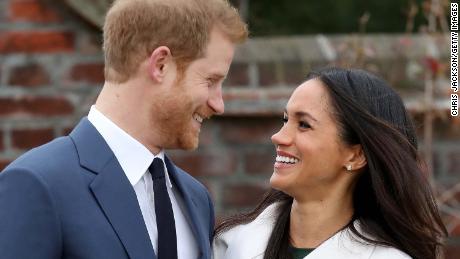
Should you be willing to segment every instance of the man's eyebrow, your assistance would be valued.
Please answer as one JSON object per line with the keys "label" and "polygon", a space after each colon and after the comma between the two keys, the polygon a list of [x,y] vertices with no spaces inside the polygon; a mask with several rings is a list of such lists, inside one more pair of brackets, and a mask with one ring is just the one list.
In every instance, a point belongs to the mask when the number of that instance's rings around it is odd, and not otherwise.
{"label": "man's eyebrow", "polygon": [[[317,122],[317,119],[314,117],[309,113],[305,111],[296,111],[294,114],[295,117],[299,118],[303,117],[307,117],[316,122]],[[288,113],[286,109],[284,111],[285,115],[286,114]]]}
{"label": "man's eyebrow", "polygon": [[224,78],[227,77],[223,74],[218,72],[213,72],[211,73],[210,73],[208,77],[214,80],[226,79]]}

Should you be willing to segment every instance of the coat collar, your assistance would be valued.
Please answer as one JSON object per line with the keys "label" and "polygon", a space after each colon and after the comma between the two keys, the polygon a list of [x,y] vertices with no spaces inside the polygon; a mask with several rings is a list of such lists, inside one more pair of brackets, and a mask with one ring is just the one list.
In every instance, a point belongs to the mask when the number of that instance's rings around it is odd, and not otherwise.
{"label": "coat collar", "polygon": [[113,153],[100,134],[85,117],[76,127],[70,135],[76,147],[81,166],[96,174],[89,186],[94,195],[96,200],[110,222],[129,256],[132,259],[156,258],[150,240],[147,229],[145,225],[135,192]]}
{"label": "coat collar", "polygon": [[[226,258],[262,259],[275,223],[277,216],[277,210],[280,203],[275,203],[266,208],[255,220],[247,224],[235,227],[217,237],[214,244],[215,246],[215,259]],[[375,248],[375,245],[367,244],[357,241],[349,230],[342,230],[324,242],[304,259],[344,258],[363,259],[369,258]],[[356,221],[355,224],[359,232],[359,225]]]}
{"label": "coat collar", "polygon": [[[337,233],[333,236],[324,242],[312,252],[305,258],[312,259],[335,258],[344,258],[365,259],[369,258],[375,249],[375,245],[367,243],[363,241],[357,240],[357,236],[356,238],[348,228]],[[360,232],[359,224],[356,222],[354,222],[356,229]]]}

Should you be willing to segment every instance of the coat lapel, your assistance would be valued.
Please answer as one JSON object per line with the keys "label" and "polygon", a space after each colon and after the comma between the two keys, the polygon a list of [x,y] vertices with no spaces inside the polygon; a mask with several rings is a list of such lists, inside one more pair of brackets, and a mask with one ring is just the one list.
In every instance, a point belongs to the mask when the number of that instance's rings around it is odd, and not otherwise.
{"label": "coat lapel", "polygon": [[113,157],[90,185],[90,187],[99,203],[123,244],[131,259],[144,258],[157,258],[154,254],[153,250],[147,230],[140,210],[134,190],[122,170],[117,160]]}
{"label": "coat lapel", "polygon": [[248,259],[263,259],[265,251],[276,220],[278,204],[273,204],[268,207],[254,220],[246,224],[239,225],[226,231],[215,237],[213,249],[214,259],[231,259],[235,258]]}
{"label": "coat lapel", "polygon": [[[357,240],[357,237],[353,237],[353,234],[347,229],[346,229],[339,232],[324,242],[308,255],[304,259],[317,259],[330,258],[353,259],[368,259],[372,253],[376,245],[371,244],[367,244]],[[360,231],[359,224],[355,222],[355,227]]]}
{"label": "coat lapel", "polygon": [[165,157],[165,162],[168,172],[169,176],[170,176],[182,195],[182,197],[186,206],[188,214],[191,220],[191,224],[192,230],[197,240],[196,240],[198,245],[199,251],[199,258],[203,258],[205,254],[206,249],[205,245],[208,240],[208,234],[203,232],[203,230],[198,226],[198,222],[199,216],[197,212],[198,209],[196,203],[192,194],[187,187],[182,178],[177,171],[175,166],[166,155]]}
{"label": "coat lapel", "polygon": [[[266,208],[256,219],[249,223],[237,226],[223,233],[214,240],[214,251],[215,259],[219,259],[222,255],[224,259],[229,258],[262,259],[278,215],[277,209],[280,204],[276,203]],[[351,233],[347,229],[339,232],[327,240],[309,254],[304,259],[362,259],[369,259],[376,245],[362,243],[355,240]],[[360,232],[359,224],[355,222],[355,226]]]}
{"label": "coat lapel", "polygon": [[102,137],[90,122],[85,117],[70,135],[76,146],[79,156],[81,166],[90,170],[96,174],[89,187],[93,193],[98,203],[117,234],[126,251],[131,259],[149,259],[156,258],[150,240],[138,203],[136,195],[133,188],[114,155]]}

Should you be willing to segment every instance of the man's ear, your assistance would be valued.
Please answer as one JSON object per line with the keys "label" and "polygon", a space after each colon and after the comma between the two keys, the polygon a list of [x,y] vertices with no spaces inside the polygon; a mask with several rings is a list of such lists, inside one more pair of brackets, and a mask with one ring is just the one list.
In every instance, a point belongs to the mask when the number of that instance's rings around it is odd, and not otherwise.
{"label": "man's ear", "polygon": [[[367,165],[367,161],[363,150],[361,144],[357,144],[350,147],[349,152],[346,159],[344,167],[348,170],[349,171],[353,171],[361,169]],[[350,170],[349,170],[348,169],[352,169]]]}
{"label": "man's ear", "polygon": [[172,56],[171,52],[169,48],[165,46],[161,46],[157,48],[152,52],[148,62],[148,72],[151,79],[156,82],[161,83],[164,79],[166,72],[169,67],[169,65],[172,60]]}

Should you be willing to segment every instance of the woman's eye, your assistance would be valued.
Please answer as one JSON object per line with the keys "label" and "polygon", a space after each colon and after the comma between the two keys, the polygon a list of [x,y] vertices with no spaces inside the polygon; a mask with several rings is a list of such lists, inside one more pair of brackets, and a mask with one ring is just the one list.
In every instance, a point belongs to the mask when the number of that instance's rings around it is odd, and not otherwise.
{"label": "woman's eye", "polygon": [[299,127],[305,129],[311,128],[311,126],[306,122],[300,121],[299,123]]}
{"label": "woman's eye", "polygon": [[283,124],[286,124],[288,122],[288,118],[287,117],[283,117],[282,122],[283,120]]}

